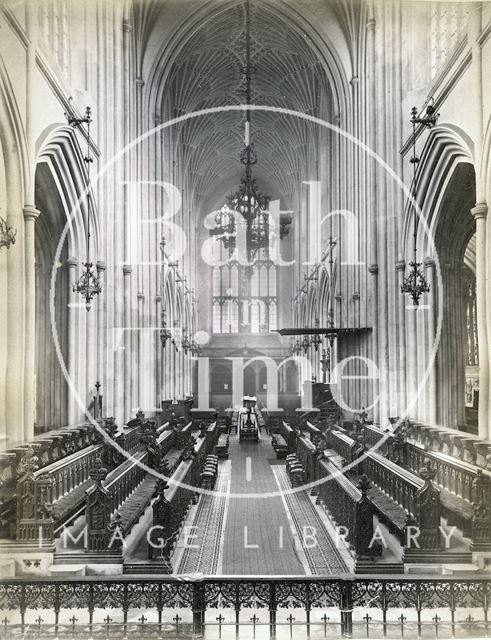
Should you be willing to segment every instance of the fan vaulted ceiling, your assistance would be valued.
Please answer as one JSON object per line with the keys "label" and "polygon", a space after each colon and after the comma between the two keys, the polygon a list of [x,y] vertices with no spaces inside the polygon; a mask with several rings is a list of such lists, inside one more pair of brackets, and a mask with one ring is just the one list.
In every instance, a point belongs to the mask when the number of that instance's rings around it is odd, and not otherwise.
{"label": "fan vaulted ceiling", "polygon": [[[224,9],[221,4],[184,44],[172,66],[163,92],[162,117],[167,119],[204,109],[245,103],[245,2]],[[308,36],[263,3],[251,2],[250,18],[252,75],[252,100],[254,104],[281,107],[332,120],[333,112],[331,92],[327,76]],[[165,154],[183,188],[192,194],[195,206],[216,207],[238,183],[241,169],[239,158],[244,132],[244,112],[220,112],[186,121],[175,127],[167,142]],[[318,127],[299,118],[276,113],[253,111],[251,117],[251,137],[258,155],[258,163],[254,172],[263,191],[290,206],[298,205],[295,195],[302,180],[315,178],[318,145],[320,132]]]}

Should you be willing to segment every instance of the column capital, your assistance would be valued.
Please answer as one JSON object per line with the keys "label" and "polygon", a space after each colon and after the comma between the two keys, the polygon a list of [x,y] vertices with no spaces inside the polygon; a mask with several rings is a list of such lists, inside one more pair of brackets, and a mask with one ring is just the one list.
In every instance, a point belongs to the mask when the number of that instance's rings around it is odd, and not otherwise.
{"label": "column capital", "polygon": [[397,261],[395,266],[397,271],[404,271],[406,267],[406,264],[404,260],[401,260]]}
{"label": "column capital", "polygon": [[435,262],[434,258],[427,256],[424,260],[424,266],[428,268],[434,268],[435,266]]}
{"label": "column capital", "polygon": [[471,212],[475,219],[478,220],[476,219],[486,218],[488,211],[488,207],[486,203],[482,202],[478,203],[476,203],[476,204],[471,210]]}
{"label": "column capital", "polygon": [[127,33],[132,31],[132,26],[131,24],[127,19],[123,20],[122,28],[123,32],[127,32]]}
{"label": "column capital", "polygon": [[378,274],[379,269],[377,264],[373,264],[368,267],[369,274],[370,273],[375,275]]}
{"label": "column capital", "polygon": [[162,296],[160,295],[156,295],[155,298],[155,302],[157,303],[161,303],[162,301]]}
{"label": "column capital", "polygon": [[125,275],[126,276],[131,274],[132,272],[132,266],[127,264],[126,264],[124,265],[123,266],[123,275]]}
{"label": "column capital", "polygon": [[23,208],[23,212],[24,220],[27,221],[33,221],[33,222],[39,217],[40,213],[40,211],[33,205],[25,205]]}
{"label": "column capital", "polygon": [[66,266],[70,268],[71,267],[76,267],[78,264],[78,260],[74,257],[69,257],[65,262]]}
{"label": "column capital", "polygon": [[366,28],[368,31],[376,29],[375,28],[375,18],[371,17],[367,19]]}
{"label": "column capital", "polygon": [[144,301],[145,298],[145,294],[141,292],[138,292],[137,295],[137,299],[140,301]]}
{"label": "column capital", "polygon": [[104,261],[97,261],[96,266],[96,268],[98,272],[102,272],[106,270],[106,265]]}

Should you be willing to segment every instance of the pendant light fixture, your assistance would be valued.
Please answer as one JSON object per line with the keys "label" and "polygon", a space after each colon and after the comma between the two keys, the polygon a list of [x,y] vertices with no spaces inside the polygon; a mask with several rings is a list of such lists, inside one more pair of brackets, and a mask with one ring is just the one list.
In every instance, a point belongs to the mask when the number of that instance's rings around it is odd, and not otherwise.
{"label": "pendant light fixture", "polygon": [[416,153],[416,125],[420,124],[429,129],[435,125],[439,116],[431,101],[426,107],[425,115],[418,115],[417,107],[413,107],[411,111],[412,135],[412,157],[409,159],[413,167],[412,200],[413,216],[413,259],[409,264],[410,269],[408,274],[403,280],[400,292],[410,294],[415,307],[419,305],[419,301],[422,295],[429,292],[430,288],[424,276],[421,262],[417,262],[417,249],[418,215],[416,201],[416,184],[417,166],[420,160]]}
{"label": "pendant light fixture", "polygon": [[83,264],[84,269],[78,281],[73,284],[73,292],[78,293],[82,296],[85,301],[86,310],[90,311],[93,298],[101,293],[102,287],[99,278],[94,271],[93,264],[90,259],[90,243],[91,235],[90,231],[91,211],[92,207],[91,200],[91,191],[90,166],[93,161],[91,154],[91,148],[90,125],[92,121],[91,114],[91,109],[87,105],[84,117],[80,118],[67,114],[68,123],[74,127],[79,127],[83,124],[87,124],[87,153],[83,160],[86,166],[86,200],[87,204],[86,209],[86,260]]}

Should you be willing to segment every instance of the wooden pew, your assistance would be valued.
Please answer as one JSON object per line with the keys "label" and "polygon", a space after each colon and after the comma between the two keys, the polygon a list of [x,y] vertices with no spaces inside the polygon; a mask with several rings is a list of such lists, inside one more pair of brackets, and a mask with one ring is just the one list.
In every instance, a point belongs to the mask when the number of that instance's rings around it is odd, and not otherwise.
{"label": "wooden pew", "polygon": [[148,555],[150,559],[159,559],[165,563],[167,572],[173,571],[169,559],[177,541],[181,529],[188,511],[192,503],[197,503],[196,493],[188,487],[198,487],[201,479],[201,471],[213,445],[214,435],[211,433],[196,443],[194,455],[182,461],[174,472],[170,485],[167,481],[158,480],[156,488],[157,497],[153,504],[153,530],[151,540],[152,544],[148,545]]}
{"label": "wooden pew", "polygon": [[304,470],[304,478],[307,483],[314,479],[316,474],[316,456],[315,458],[316,449],[315,445],[308,439],[304,437],[297,438],[297,456]]}
{"label": "wooden pew", "polygon": [[222,458],[224,459],[228,458],[229,454],[229,436],[225,434],[219,435],[219,437],[215,447],[215,452],[218,458]]}
{"label": "wooden pew", "polygon": [[279,459],[286,458],[288,451],[288,445],[286,441],[281,434],[273,434],[271,437],[271,441],[274,451],[275,449],[276,458]]}
{"label": "wooden pew", "polygon": [[321,460],[319,464],[319,478],[330,478],[324,482],[320,483],[318,500],[324,507],[334,522],[339,526],[345,527],[346,538],[349,542],[356,561],[355,572],[361,568],[356,563],[361,564],[368,559],[374,559],[382,554],[382,548],[380,543],[374,543],[370,546],[374,533],[373,520],[375,513],[375,508],[367,493],[370,487],[369,481],[364,476],[357,487],[347,478],[343,474],[340,470],[327,460]]}
{"label": "wooden pew", "polygon": [[97,444],[85,448],[39,469],[39,462],[32,448],[28,448],[21,464],[23,471],[17,482],[17,513],[16,540],[25,542],[38,540],[41,531],[42,539],[47,542],[52,541],[59,529],[82,513],[85,505],[85,493],[91,482],[90,473],[96,461],[103,453],[103,444]]}
{"label": "wooden pew", "polygon": [[429,464],[435,469],[436,474],[434,480],[435,484],[440,488],[443,515],[447,518],[448,524],[457,526],[462,529],[464,535],[472,537],[477,544],[491,541],[489,535],[483,537],[482,533],[473,532],[473,523],[475,514],[474,505],[481,503],[487,508],[491,508],[491,475],[472,464],[461,461],[442,453],[423,450],[412,443],[405,443],[405,467],[414,472]]}
{"label": "wooden pew", "polygon": [[[112,531],[117,531],[123,538],[127,535],[149,505],[155,492],[156,476],[147,471],[150,455],[149,446],[135,453],[115,469],[109,472],[99,459],[90,476],[96,483],[87,492],[85,512],[87,525],[87,551],[98,552],[118,551],[119,547],[114,544],[109,549],[110,543],[114,536],[109,527],[111,522]],[[172,430],[161,430],[155,442],[160,448],[161,454],[167,456],[174,445],[180,447],[179,434]],[[177,465],[185,450],[179,448],[179,457],[172,463],[167,462],[167,468],[171,470]],[[187,426],[188,432],[191,427],[190,422]]]}
{"label": "wooden pew", "polygon": [[377,453],[369,451],[361,464],[361,468],[373,485],[381,491],[372,490],[369,494],[375,504],[381,520],[403,541],[407,516],[406,512],[410,514],[413,518],[417,515],[415,497],[417,493],[424,485],[423,479],[408,471]]}
{"label": "wooden pew", "polygon": [[[491,524],[483,511],[491,512],[491,473],[473,464],[465,462],[445,453],[426,449],[418,441],[405,439],[405,432],[402,430],[388,437],[378,450],[383,455],[417,475],[420,469],[429,465],[436,470],[434,483],[439,487],[442,513],[447,519],[448,524],[458,526],[464,535],[472,538],[474,548],[491,546]],[[368,424],[366,428],[370,442],[377,442],[377,437],[387,436],[383,431]],[[441,435],[441,430],[427,429],[424,441],[428,441],[429,433],[437,433]],[[479,504],[482,509],[479,514]],[[478,506],[477,512],[474,505]]]}
{"label": "wooden pew", "polygon": [[328,448],[332,450],[342,457],[346,464],[352,463],[362,453],[363,449],[356,440],[355,440],[342,431],[338,430],[327,430],[324,435]]}
{"label": "wooden pew", "polygon": [[283,437],[287,444],[288,448],[288,453],[295,452],[296,448],[297,433],[295,431],[287,422],[281,420],[277,429],[278,433]]}

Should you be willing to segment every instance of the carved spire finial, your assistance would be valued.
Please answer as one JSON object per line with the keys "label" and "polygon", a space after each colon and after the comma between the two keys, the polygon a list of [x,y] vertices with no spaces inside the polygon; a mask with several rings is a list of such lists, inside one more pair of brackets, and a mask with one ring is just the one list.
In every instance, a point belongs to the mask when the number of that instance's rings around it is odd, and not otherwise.
{"label": "carved spire finial", "polygon": [[108,472],[107,468],[103,466],[101,458],[96,458],[94,465],[90,472],[90,477],[95,481],[98,486],[100,486],[102,482],[107,476]]}
{"label": "carved spire finial", "polygon": [[35,455],[34,450],[30,445],[26,450],[17,467],[17,476],[21,476],[27,473],[33,473],[39,469],[39,458]]}
{"label": "carved spire finial", "polygon": [[420,477],[428,484],[433,480],[436,475],[436,470],[428,461],[425,466],[421,468],[420,467],[419,473]]}

